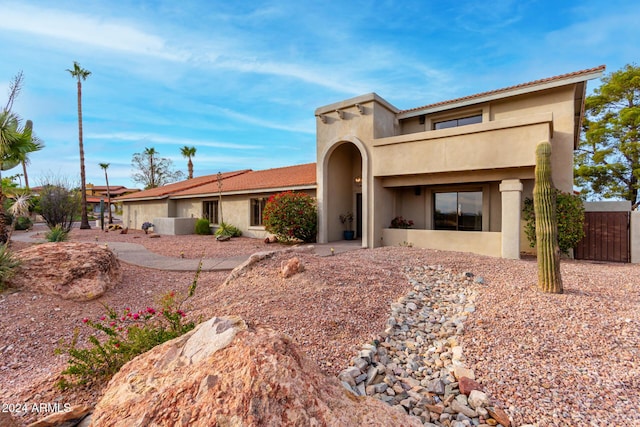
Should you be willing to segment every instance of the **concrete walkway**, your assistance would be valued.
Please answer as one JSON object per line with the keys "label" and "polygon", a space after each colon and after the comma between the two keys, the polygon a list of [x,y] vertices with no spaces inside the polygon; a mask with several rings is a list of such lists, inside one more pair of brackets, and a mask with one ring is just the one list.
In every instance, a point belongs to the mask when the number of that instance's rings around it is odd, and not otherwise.
{"label": "concrete walkway", "polygon": [[[100,245],[107,245],[121,261],[131,264],[154,269],[173,271],[196,271],[201,259],[187,259],[163,256],[147,250],[143,245],[124,242],[99,242]],[[227,271],[233,269],[247,260],[251,254],[225,258],[202,258],[202,271]],[[332,250],[336,254],[362,248],[360,239],[352,241],[341,241],[324,244],[315,244],[307,245],[313,248],[313,252],[320,256],[332,256]],[[31,243],[42,243],[47,240],[31,238],[37,232],[13,232],[12,240]]]}

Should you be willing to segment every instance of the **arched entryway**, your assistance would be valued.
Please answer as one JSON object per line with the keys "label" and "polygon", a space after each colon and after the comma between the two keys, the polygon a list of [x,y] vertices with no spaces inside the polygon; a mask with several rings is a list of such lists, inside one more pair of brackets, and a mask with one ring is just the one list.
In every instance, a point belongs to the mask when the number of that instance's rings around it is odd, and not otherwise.
{"label": "arched entryway", "polygon": [[363,246],[367,246],[368,239],[367,234],[368,225],[367,213],[368,168],[367,153],[363,143],[356,138],[341,140],[331,144],[323,154],[322,161],[318,163],[321,167],[319,183],[320,233],[319,237],[321,242],[343,241],[345,227],[340,220],[340,215],[351,213],[354,219],[351,229],[355,232],[355,239],[362,239]]}

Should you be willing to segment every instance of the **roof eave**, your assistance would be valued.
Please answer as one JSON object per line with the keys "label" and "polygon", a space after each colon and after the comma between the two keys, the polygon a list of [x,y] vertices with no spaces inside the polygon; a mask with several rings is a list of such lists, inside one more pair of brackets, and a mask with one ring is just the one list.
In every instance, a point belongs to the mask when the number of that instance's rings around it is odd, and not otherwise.
{"label": "roof eave", "polygon": [[518,87],[496,93],[490,93],[480,96],[467,99],[462,99],[456,102],[442,104],[404,112],[398,113],[398,119],[404,119],[418,116],[428,114],[465,107],[511,97],[564,86],[599,78],[603,75],[604,69],[596,69],[586,73],[561,79],[544,82],[524,87]]}
{"label": "roof eave", "polygon": [[[304,184],[293,186],[250,189],[222,192],[222,196],[255,194],[260,193],[268,193],[288,191],[313,190],[317,190],[317,184]],[[209,192],[205,193],[184,195],[175,195],[169,197],[173,200],[206,197],[218,196],[219,192]]]}

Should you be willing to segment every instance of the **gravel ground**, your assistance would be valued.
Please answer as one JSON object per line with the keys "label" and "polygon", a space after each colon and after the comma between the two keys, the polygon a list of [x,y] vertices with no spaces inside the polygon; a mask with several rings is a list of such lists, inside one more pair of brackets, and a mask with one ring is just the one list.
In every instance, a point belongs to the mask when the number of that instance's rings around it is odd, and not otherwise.
{"label": "gravel ground", "polygon": [[[469,271],[484,278],[474,313],[468,318],[462,343],[467,360],[498,405],[505,408],[516,424],[619,426],[640,425],[640,266],[566,261],[562,263],[565,295],[547,295],[536,292],[536,260],[505,260],[460,253],[398,247],[360,250],[325,258],[306,253],[283,253],[259,263],[225,285],[226,272],[203,272],[187,313],[192,319],[206,319],[214,315],[239,314],[249,322],[265,324],[287,334],[327,373],[334,375],[347,366],[361,344],[371,341],[384,327],[391,303],[411,289],[402,267],[439,264],[460,272]],[[123,283],[97,300],[78,304],[24,291],[0,293],[0,403],[30,403],[59,401],[65,403],[95,402],[101,391],[100,385],[61,393],[52,386],[66,359],[52,354],[60,338],[70,339],[83,317],[100,317],[105,303],[115,308],[142,308],[153,304],[161,294],[171,290],[185,292],[194,276],[190,273],[159,271],[123,264]],[[282,247],[250,239],[235,239],[222,245],[210,236],[163,236],[154,240],[136,231],[126,235],[89,230],[73,230],[72,240],[127,241],[143,244],[149,249],[162,255],[193,257],[223,257]],[[286,280],[279,276],[280,262],[298,255],[306,270]],[[24,422],[35,419],[35,415],[19,417]]]}

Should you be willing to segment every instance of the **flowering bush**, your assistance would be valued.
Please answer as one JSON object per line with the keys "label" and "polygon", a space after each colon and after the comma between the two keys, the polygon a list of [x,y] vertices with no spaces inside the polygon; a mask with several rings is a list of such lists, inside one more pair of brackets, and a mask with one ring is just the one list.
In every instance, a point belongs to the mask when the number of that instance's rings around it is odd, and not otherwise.
{"label": "flowering bush", "polygon": [[277,236],[278,240],[283,241],[292,241],[315,242],[317,231],[317,209],[315,199],[305,193],[288,191],[272,195],[266,203],[263,213],[263,223],[267,231]]}
{"label": "flowering bush", "polygon": [[146,234],[148,233],[148,229],[154,227],[154,224],[153,224],[149,222],[144,222],[141,227],[142,229],[145,233]]}
{"label": "flowering bush", "polygon": [[[562,192],[556,189],[556,213],[558,225],[558,242],[560,249],[563,253],[568,254],[570,249],[574,248],[584,236],[584,223],[585,219],[583,202],[579,196]],[[535,216],[533,202],[531,198],[524,199],[523,218],[526,222],[525,227],[525,233],[530,243],[530,247],[535,247],[536,241]]]}
{"label": "flowering bush", "polygon": [[391,220],[390,228],[401,228],[406,229],[411,228],[414,224],[415,223],[411,220],[407,220],[405,219],[401,216],[397,216]]}
{"label": "flowering bush", "polygon": [[185,322],[186,314],[181,305],[190,297],[194,295],[202,263],[201,262],[186,297],[182,297],[173,292],[163,295],[159,302],[161,308],[148,307],[135,311],[127,306],[120,315],[114,308],[105,306],[106,314],[96,319],[83,318],[82,324],[93,329],[94,333],[88,337],[89,346],[85,348],[78,348],[79,327],[75,329],[72,342],[68,345],[61,341],[61,347],[56,349],[56,354],[69,353],[68,367],[61,374],[74,378],[76,382],[70,381],[64,377],[57,384],[59,388],[64,389],[74,385],[86,384],[94,380],[108,381],[126,362],[160,344],[182,335],[195,327],[195,321]]}

